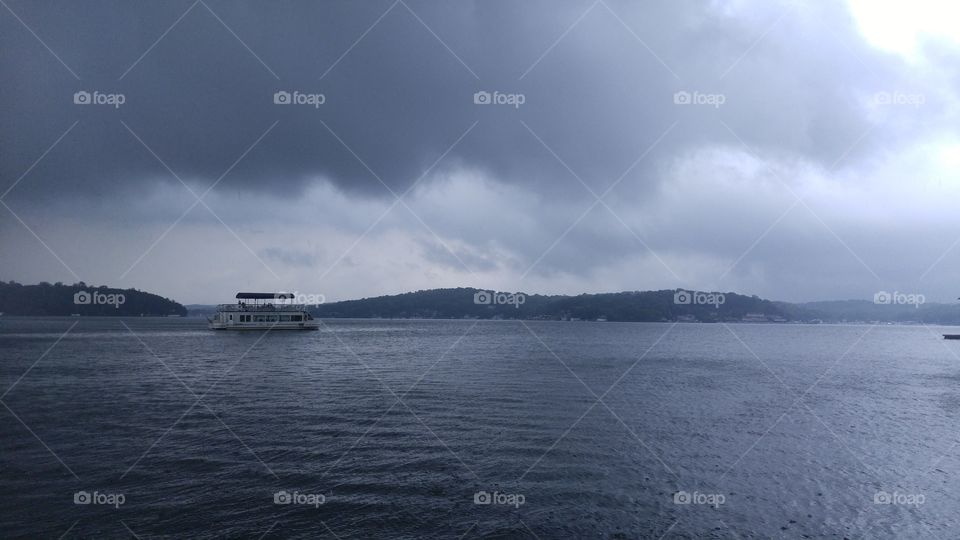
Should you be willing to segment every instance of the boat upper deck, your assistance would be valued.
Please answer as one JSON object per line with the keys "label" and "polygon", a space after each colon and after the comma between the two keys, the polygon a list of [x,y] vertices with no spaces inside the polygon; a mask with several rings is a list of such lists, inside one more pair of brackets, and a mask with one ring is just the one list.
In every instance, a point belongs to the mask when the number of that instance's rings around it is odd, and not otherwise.
{"label": "boat upper deck", "polygon": [[237,304],[221,304],[217,306],[217,310],[221,312],[269,312],[273,313],[278,312],[302,312],[306,311],[306,305],[302,304],[288,304],[284,303],[274,304],[270,303],[262,304],[252,304],[241,303]]}

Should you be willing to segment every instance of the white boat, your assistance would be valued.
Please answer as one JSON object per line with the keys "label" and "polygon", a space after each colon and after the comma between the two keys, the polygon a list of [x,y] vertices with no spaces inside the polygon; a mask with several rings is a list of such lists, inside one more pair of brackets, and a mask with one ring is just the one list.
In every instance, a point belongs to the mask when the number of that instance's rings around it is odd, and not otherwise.
{"label": "white boat", "polygon": [[305,305],[291,303],[295,295],[287,293],[251,293],[241,292],[236,295],[237,304],[222,304],[217,306],[217,311],[213,317],[208,319],[208,328],[215,330],[314,330],[319,328],[320,322],[312,317],[306,309]]}

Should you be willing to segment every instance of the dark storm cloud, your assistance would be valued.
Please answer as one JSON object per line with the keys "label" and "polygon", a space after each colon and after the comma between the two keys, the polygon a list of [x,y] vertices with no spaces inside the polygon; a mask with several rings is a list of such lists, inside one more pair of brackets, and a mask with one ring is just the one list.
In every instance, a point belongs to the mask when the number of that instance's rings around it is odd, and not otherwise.
{"label": "dark storm cloud", "polygon": [[[437,169],[467,166],[482,169],[503,181],[534,186],[550,196],[585,197],[588,192],[543,145],[548,146],[595,191],[602,192],[662,136],[655,150],[627,178],[645,186],[658,182],[653,164],[707,142],[740,143],[831,164],[870,126],[856,94],[891,88],[892,69],[854,37],[841,7],[808,9],[800,16],[781,5],[763,9],[748,18],[729,16],[703,2],[618,3],[552,2],[340,2],[238,3],[213,1],[141,3],[11,2],[11,7],[77,75],[78,80],[8,12],[0,12],[0,64],[5,82],[0,91],[3,190],[7,189],[75,120],[80,122],[9,194],[15,199],[131,196],[158,182],[178,183],[131,131],[185,181],[202,191],[229,170],[216,189],[295,194],[314,178],[328,179],[347,192],[376,196],[405,190],[462,136]],[[718,110],[675,107],[671,96],[679,90],[725,93],[727,102]],[[71,98],[78,90],[125,94],[126,102],[120,107],[74,105]],[[521,107],[474,105],[473,94],[479,90],[525,94]],[[273,104],[277,90],[323,93],[326,101],[318,107]],[[818,19],[834,21],[835,31],[812,35],[809,26]],[[867,140],[847,156],[851,161],[877,143]],[[262,136],[262,140],[232,169],[234,162]],[[157,42],[188,8],[189,12]]]}

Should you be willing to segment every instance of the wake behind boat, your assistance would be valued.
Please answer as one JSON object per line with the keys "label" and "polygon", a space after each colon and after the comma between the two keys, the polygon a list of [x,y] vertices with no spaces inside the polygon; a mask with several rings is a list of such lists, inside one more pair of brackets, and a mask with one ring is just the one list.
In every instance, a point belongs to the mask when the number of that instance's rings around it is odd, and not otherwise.
{"label": "wake behind boat", "polygon": [[237,304],[218,304],[216,313],[212,318],[208,318],[208,327],[213,330],[316,330],[320,323],[311,316],[304,305],[291,303],[295,295],[288,293],[257,293],[241,292],[236,294]]}

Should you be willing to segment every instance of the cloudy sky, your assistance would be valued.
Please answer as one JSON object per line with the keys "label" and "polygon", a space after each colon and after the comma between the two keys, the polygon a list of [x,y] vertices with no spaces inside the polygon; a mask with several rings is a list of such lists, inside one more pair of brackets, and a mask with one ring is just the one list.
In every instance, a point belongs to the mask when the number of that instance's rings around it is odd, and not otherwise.
{"label": "cloudy sky", "polygon": [[950,301],[960,294],[960,42],[954,29],[960,9],[952,2],[780,2],[767,0],[622,2],[618,0],[237,2],[219,0],[62,2],[5,0],[0,8],[0,280],[79,282],[145,289],[191,304],[228,300],[238,290],[293,290],[335,300],[439,287],[470,286],[548,294],[674,288],[732,291],[791,301],[870,297],[879,290],[921,293],[929,300]]}

